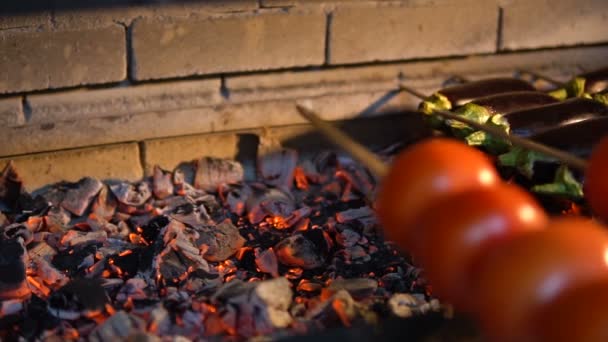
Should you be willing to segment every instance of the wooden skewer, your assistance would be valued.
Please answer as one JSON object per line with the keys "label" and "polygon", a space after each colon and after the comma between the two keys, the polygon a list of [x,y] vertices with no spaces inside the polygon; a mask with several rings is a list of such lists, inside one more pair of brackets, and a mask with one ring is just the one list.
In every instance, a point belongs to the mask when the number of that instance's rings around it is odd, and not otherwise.
{"label": "wooden skewer", "polygon": [[416,90],[406,86],[400,83],[399,88],[400,91],[404,91],[422,100],[424,100],[429,97],[421,93]]}
{"label": "wooden skewer", "polygon": [[[311,110],[301,105],[297,105],[297,108],[302,115],[336,144],[344,149],[348,152],[356,159],[368,167],[370,171],[379,177],[383,177],[387,173],[388,167],[373,153],[363,146],[359,144],[340,130],[329,123],[321,119]],[[442,117],[464,123],[472,127],[508,141],[513,145],[518,146],[541,153],[554,158],[566,165],[584,172],[588,165],[587,161],[574,155],[528,139],[511,135],[496,127],[490,126],[473,121],[452,113],[444,111],[435,111],[436,114]]]}
{"label": "wooden skewer", "polygon": [[356,159],[367,167],[373,174],[379,178],[383,178],[388,173],[388,166],[381,160],[375,154],[365,147],[357,142],[347,135],[341,130],[335,127],[330,123],[322,119],[310,109],[300,104],[296,104],[296,107],[302,116],[309,121],[319,130],[324,134],[334,143],[348,152]]}

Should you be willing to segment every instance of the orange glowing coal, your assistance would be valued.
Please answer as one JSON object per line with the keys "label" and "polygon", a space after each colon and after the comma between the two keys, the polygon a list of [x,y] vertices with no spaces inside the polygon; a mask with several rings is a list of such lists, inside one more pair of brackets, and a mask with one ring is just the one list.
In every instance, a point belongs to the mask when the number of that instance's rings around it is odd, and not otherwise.
{"label": "orange glowing coal", "polygon": [[296,187],[301,190],[306,190],[309,188],[309,184],[303,168],[298,166],[294,170],[294,178],[296,183]]}

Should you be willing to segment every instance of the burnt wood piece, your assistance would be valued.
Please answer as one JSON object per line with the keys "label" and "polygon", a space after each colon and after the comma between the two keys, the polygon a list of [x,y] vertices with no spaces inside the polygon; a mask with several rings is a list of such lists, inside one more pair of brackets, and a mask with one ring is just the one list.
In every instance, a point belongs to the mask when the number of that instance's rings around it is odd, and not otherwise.
{"label": "burnt wood piece", "polygon": [[197,168],[194,180],[194,184],[195,188],[204,190],[210,192],[217,192],[219,186],[223,184],[229,184],[243,182],[244,174],[243,166],[239,162],[226,159],[222,159],[209,157],[204,157],[197,161]]}
{"label": "burnt wood piece", "polygon": [[585,93],[596,93],[608,89],[608,66],[600,69],[585,73],[577,76],[585,80]]}
{"label": "burnt wood piece", "polygon": [[85,177],[80,180],[76,183],[70,185],[65,194],[65,196],[61,204],[62,207],[77,216],[82,216],[90,204],[93,199],[103,187],[103,183],[95,178]]}
{"label": "burnt wood piece", "polygon": [[444,96],[449,100],[453,107],[460,106],[477,99],[488,96],[498,94],[517,91],[532,91],[537,90],[529,83],[520,79],[510,78],[491,78],[493,79],[488,79],[471,82],[445,88],[438,91],[437,93]]}
{"label": "burnt wood piece", "polygon": [[471,101],[471,103],[485,108],[492,114],[501,114],[513,112],[542,106],[557,103],[560,101],[544,92],[534,91],[515,91],[513,92],[509,92],[487,96]]}
{"label": "burnt wood piece", "polygon": [[507,121],[511,129],[511,133],[517,135],[525,137],[531,137],[544,131],[553,129],[563,126],[568,126],[574,123],[587,120],[604,117],[608,114],[608,107],[598,102],[592,100],[581,98],[575,98],[561,102],[524,110],[504,114],[503,116]]}

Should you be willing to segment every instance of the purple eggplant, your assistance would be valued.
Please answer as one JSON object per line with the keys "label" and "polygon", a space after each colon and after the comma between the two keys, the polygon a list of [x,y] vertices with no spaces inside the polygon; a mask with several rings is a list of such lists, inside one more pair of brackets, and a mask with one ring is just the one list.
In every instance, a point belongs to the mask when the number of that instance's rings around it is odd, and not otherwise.
{"label": "purple eggplant", "polygon": [[460,106],[479,98],[497,94],[518,91],[532,91],[537,90],[529,83],[520,79],[510,78],[491,78],[493,79],[488,79],[471,82],[449,87],[443,89],[437,92],[439,93],[447,98],[454,107]]}
{"label": "purple eggplant", "polygon": [[469,103],[483,107],[488,110],[491,114],[503,114],[542,106],[557,103],[560,101],[543,92],[537,91],[515,91],[513,92],[504,93],[483,97],[472,101]]}
{"label": "purple eggplant", "polygon": [[603,116],[577,122],[573,122],[540,132],[529,137],[531,139],[540,143],[548,145],[574,154],[582,158],[588,158],[594,146],[598,143],[600,139],[608,134],[608,116]]}
{"label": "purple eggplant", "polygon": [[585,93],[591,94],[600,92],[608,89],[608,67],[606,67],[601,69],[582,74],[577,77],[584,79],[585,83],[584,87]]}
{"label": "purple eggplant", "polygon": [[447,87],[436,92],[427,98],[421,103],[419,108],[423,113],[430,114],[435,110],[450,110],[463,105],[476,99],[492,95],[503,93],[519,91],[532,91],[537,90],[529,83],[520,79],[510,78],[494,78],[470,82],[453,86]]}
{"label": "purple eggplant", "polygon": [[581,121],[604,117],[608,116],[608,107],[599,102],[583,98],[574,98],[562,102],[524,110],[507,113],[502,115],[510,127],[511,133],[517,135],[525,137],[533,136],[541,132],[564,126]]}

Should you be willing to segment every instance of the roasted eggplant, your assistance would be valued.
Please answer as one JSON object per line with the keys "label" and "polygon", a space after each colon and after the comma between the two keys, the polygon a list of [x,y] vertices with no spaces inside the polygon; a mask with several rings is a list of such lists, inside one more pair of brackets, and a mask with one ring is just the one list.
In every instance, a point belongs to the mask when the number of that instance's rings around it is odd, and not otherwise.
{"label": "roasted eggplant", "polygon": [[608,106],[608,90],[606,90],[599,93],[593,94],[592,98],[596,101]]}
{"label": "roasted eggplant", "polygon": [[[575,98],[559,102],[527,109],[501,114],[495,114],[483,123],[496,126],[511,134],[526,137],[539,133],[543,131],[577,122],[595,118],[608,116],[608,107],[596,101],[583,98]],[[464,139],[469,145],[476,146],[482,146],[491,152],[496,153],[500,153],[508,150],[509,146],[507,142],[501,139],[498,139],[484,132],[476,131],[465,136]],[[458,126],[458,124],[450,123],[454,127],[460,128],[461,132],[466,132],[466,130]],[[484,122],[472,117],[468,117],[479,122]],[[460,126],[468,128],[465,124]]]}
{"label": "roasted eggplant", "polygon": [[[531,182],[538,185],[532,187],[531,190],[539,193],[557,195],[573,198],[581,198],[583,194],[580,183],[584,180],[582,173],[571,171],[554,159],[537,152],[516,147],[507,153],[499,156],[499,163],[503,166],[516,168],[520,174],[531,180]],[[582,158],[587,159],[600,139],[608,134],[608,116],[601,116],[586,120],[569,123],[531,135],[529,138],[540,143],[572,153]]]}
{"label": "roasted eggplant", "polygon": [[604,117],[608,115],[608,107],[596,101],[584,98],[574,98],[558,103],[504,114],[502,116],[507,122],[510,128],[511,134],[527,137],[532,136],[544,131],[573,123],[600,117]]}
{"label": "roasted eggplant", "polygon": [[536,89],[529,83],[519,79],[511,78],[494,78],[465,83],[445,88],[436,92],[423,101],[420,105],[419,110],[427,114],[431,114],[435,110],[450,110],[479,98],[496,94],[518,91],[532,91]]}
{"label": "roasted eggplant", "polygon": [[[510,113],[511,112],[538,107],[559,102],[560,101],[543,92],[535,91],[517,91],[487,96],[472,101],[458,108],[455,113],[461,115],[466,118],[481,123],[486,123],[493,115]],[[457,136],[461,137],[465,137],[475,131],[465,124],[455,121],[448,121],[448,125],[452,128],[453,133]]]}
{"label": "roasted eggplant", "polygon": [[594,94],[601,92],[608,89],[608,67],[606,67],[601,69],[579,75],[574,78],[561,87],[549,93],[551,95],[561,100],[571,97],[585,97],[590,98]]}

